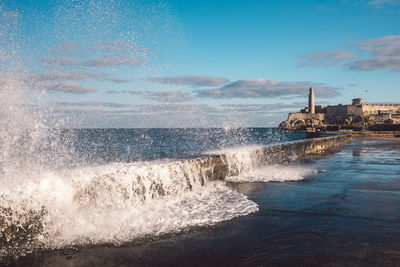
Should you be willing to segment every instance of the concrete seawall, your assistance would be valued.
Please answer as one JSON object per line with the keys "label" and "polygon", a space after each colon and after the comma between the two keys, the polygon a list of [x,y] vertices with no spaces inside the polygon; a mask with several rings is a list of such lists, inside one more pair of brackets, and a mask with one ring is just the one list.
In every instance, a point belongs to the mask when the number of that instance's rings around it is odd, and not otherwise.
{"label": "concrete seawall", "polygon": [[[167,170],[163,175],[171,175],[172,181],[177,178],[182,179],[182,183],[177,185],[180,190],[190,189],[194,182],[203,184],[215,180],[223,180],[227,177],[237,175],[254,167],[265,165],[265,163],[282,163],[312,153],[318,153],[337,146],[351,142],[351,135],[334,135],[328,137],[309,139],[261,147],[251,147],[232,154],[207,155],[197,158],[183,160],[176,162],[159,164],[154,173],[155,179],[148,183],[143,183],[140,176],[127,183],[119,183],[118,176],[109,173],[93,177],[91,182],[80,190],[75,191],[72,204],[83,209],[90,208],[108,207],[114,205],[114,200],[118,203],[126,203],[121,201],[128,201],[130,197],[134,200],[148,192],[147,196],[151,198],[159,198],[165,194],[163,187],[172,185],[167,176],[159,180],[160,170]],[[31,209],[29,205],[16,205],[4,195],[0,195],[0,222],[0,266],[2,262],[2,257],[8,258],[25,253],[29,253],[39,250],[44,246],[42,242],[44,230],[46,226],[44,218],[49,214],[47,206],[43,206],[39,209]],[[111,198],[111,202],[103,202]],[[176,179],[173,183],[180,183]],[[174,194],[175,190],[172,190],[170,194]],[[128,193],[130,189],[134,193]],[[149,171],[151,175],[152,167]],[[140,175],[145,175],[145,171]]]}
{"label": "concrete seawall", "polygon": [[[350,131],[346,132],[347,135],[356,136],[375,136],[373,137],[382,136],[400,136],[400,131]],[[338,134],[342,134],[345,132],[335,131],[329,131],[329,133]]]}
{"label": "concrete seawall", "polygon": [[[301,157],[313,153],[320,153],[326,150],[342,145],[350,143],[352,139],[351,135],[334,135],[332,136],[301,140],[263,147],[254,151],[254,159],[255,164],[269,163],[276,164],[293,160],[295,158]],[[201,171],[205,177],[206,177],[210,180],[222,180],[229,175],[238,175],[240,171],[231,169],[230,170],[228,156],[223,154],[221,155],[212,155],[189,160],[189,162],[200,165]]]}

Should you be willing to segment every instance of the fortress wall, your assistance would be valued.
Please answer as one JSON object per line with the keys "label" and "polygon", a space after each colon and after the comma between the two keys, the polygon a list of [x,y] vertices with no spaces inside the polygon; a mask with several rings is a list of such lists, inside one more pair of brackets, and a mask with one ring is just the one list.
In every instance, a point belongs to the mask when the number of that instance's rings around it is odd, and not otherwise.
{"label": "fortress wall", "polygon": [[347,116],[348,114],[348,105],[338,105],[336,106],[330,106],[326,107],[327,111],[327,114],[335,116]]}
{"label": "fortress wall", "polygon": [[308,120],[318,120],[322,122],[322,126],[332,125],[350,127],[357,129],[364,126],[362,119],[364,117],[370,117],[369,125],[381,124],[382,125],[389,125],[400,124],[400,104],[364,104],[361,98],[352,99],[352,105],[343,105],[341,104],[332,106],[318,105],[315,106],[315,115],[307,112],[308,108],[302,109],[301,112],[289,113],[287,121],[279,127],[290,129],[299,130],[304,128],[305,124],[297,121],[306,121],[306,126],[311,126]]}
{"label": "fortress wall", "polygon": [[400,120],[400,114],[392,114],[390,115],[391,119],[396,120]]}
{"label": "fortress wall", "polygon": [[348,106],[348,115],[359,116],[364,116],[363,111],[361,106],[355,106],[352,105]]}
{"label": "fortress wall", "polygon": [[384,124],[385,122],[386,121],[391,119],[391,117],[389,113],[384,113],[380,114],[372,114],[371,116],[374,122],[375,123],[380,124]]}
{"label": "fortress wall", "polygon": [[396,113],[400,112],[400,104],[363,104],[362,107],[363,112],[366,114],[378,114],[379,112],[384,113]]}
{"label": "fortress wall", "polygon": [[362,110],[362,106],[352,105],[339,105],[335,106],[329,106],[325,108],[327,109],[326,116],[326,123],[344,123],[344,122],[349,115],[358,116],[363,116]]}
{"label": "fortress wall", "polygon": [[348,105],[340,105],[336,106],[329,106],[325,109],[327,110],[325,120],[326,123],[343,123],[346,118],[348,114]]}
{"label": "fortress wall", "polygon": [[288,121],[304,120],[309,119],[316,119],[321,120],[321,121],[325,119],[325,114],[321,113],[289,113],[288,117]]}
{"label": "fortress wall", "polygon": [[318,113],[326,113],[326,109],[327,105],[316,105],[315,108],[315,112]]}

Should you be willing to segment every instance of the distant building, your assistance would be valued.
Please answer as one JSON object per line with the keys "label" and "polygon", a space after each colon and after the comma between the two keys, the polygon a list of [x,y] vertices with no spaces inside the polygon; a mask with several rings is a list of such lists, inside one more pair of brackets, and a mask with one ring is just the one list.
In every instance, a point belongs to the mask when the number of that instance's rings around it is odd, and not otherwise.
{"label": "distant building", "polygon": [[356,99],[352,99],[352,105],[362,105],[363,103],[362,98],[354,98]]}
{"label": "distant building", "polygon": [[352,122],[365,121],[373,122],[373,124],[400,124],[400,104],[365,104],[361,98],[352,99],[352,104],[348,105],[319,105],[315,106],[314,99],[314,89],[310,87],[308,98],[308,106],[298,112],[293,113],[289,113],[287,121],[290,125],[297,121],[303,121],[306,125],[310,123],[324,125],[329,124],[340,125],[351,124]]}

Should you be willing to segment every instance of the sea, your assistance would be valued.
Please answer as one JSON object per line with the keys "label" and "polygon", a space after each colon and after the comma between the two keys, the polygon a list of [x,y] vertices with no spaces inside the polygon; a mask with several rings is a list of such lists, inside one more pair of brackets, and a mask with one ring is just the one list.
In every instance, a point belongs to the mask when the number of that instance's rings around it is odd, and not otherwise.
{"label": "sea", "polygon": [[[17,138],[2,143],[2,152],[0,200],[0,255],[1,265],[20,266],[397,266],[400,261],[400,209],[400,143],[398,138],[353,138],[352,143],[318,154],[313,154],[287,162],[254,164],[258,157],[253,157],[260,147],[304,139],[304,133],[281,132],[273,128],[216,128],[212,129],[52,129],[39,133],[35,131],[21,131]],[[226,166],[236,170],[222,180],[209,180],[203,169],[202,161],[193,159],[212,157],[217,154],[226,154]]]}
{"label": "sea", "polygon": [[[103,245],[121,246],[131,242],[185,231],[199,227],[210,227],[219,223],[257,212],[259,205],[233,187],[232,183],[300,180],[310,174],[313,170],[296,166],[276,165],[258,165],[254,167],[252,153],[260,147],[273,144],[304,139],[305,133],[283,132],[273,128],[196,128],[164,129],[48,129],[39,131],[22,130],[11,140],[3,138],[2,143],[0,205],[0,226],[2,230],[0,256],[4,262],[11,262],[22,257],[47,251]],[[241,171],[225,180],[211,181],[203,174],[201,163],[190,159],[206,157],[216,154],[229,155],[227,165]]]}

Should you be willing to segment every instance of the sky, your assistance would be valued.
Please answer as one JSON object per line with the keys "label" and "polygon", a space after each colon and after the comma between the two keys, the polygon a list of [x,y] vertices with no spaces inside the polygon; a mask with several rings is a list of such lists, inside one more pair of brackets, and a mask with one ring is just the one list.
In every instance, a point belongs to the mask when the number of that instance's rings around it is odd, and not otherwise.
{"label": "sky", "polygon": [[[33,114],[40,114],[53,127],[91,128],[180,127],[274,127],[287,118],[287,113],[297,111],[307,105],[308,87],[314,87],[316,105],[350,104],[352,98],[360,97],[369,103],[400,103],[400,0],[272,1],[259,0],[237,1],[214,0],[126,1],[93,1],[62,0],[50,1],[34,0],[15,1],[0,0],[0,66],[2,70],[0,81],[1,97],[23,88],[26,95],[21,106]],[[18,80],[17,85],[10,86],[10,80]]]}

